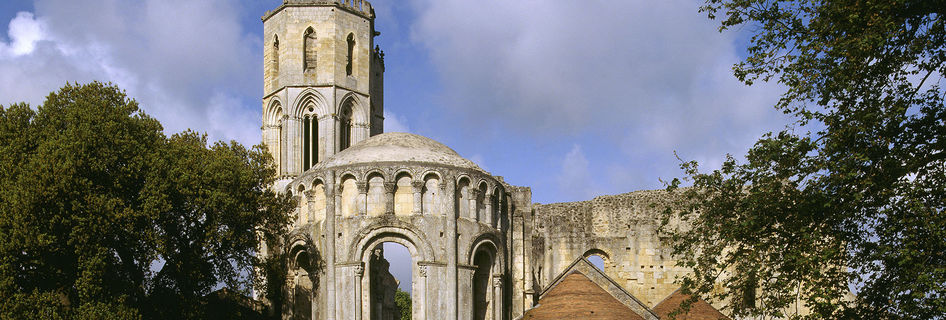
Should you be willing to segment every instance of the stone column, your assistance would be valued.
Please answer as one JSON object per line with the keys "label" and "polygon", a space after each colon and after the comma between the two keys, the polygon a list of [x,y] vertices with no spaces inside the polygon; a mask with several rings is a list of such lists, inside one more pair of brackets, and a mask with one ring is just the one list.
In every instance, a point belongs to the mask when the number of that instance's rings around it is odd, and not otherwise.
{"label": "stone column", "polygon": [[491,225],[489,226],[494,226],[492,222],[494,221],[494,215],[492,209],[492,200],[494,196],[491,191],[487,191],[486,195],[484,197],[484,208],[485,206],[484,213],[485,217],[482,217],[484,223]]}
{"label": "stone column", "polygon": [[327,290],[326,294],[326,319],[330,320],[334,320],[336,316],[335,293],[336,284],[335,269],[335,231],[336,203],[340,203],[340,194],[336,188],[334,171],[328,171],[326,174],[325,189],[326,187],[326,197],[325,250],[326,286]]}
{"label": "stone column", "polygon": [[471,186],[468,188],[470,219],[479,222],[480,220],[479,213],[477,203],[477,199],[479,195],[480,191]]}
{"label": "stone column", "polygon": [[428,282],[428,266],[418,266],[418,278],[420,282],[419,287],[420,291],[418,295],[419,299],[416,305],[420,308],[418,315],[420,320],[426,319],[426,316],[429,309],[427,304]]}
{"label": "stone column", "polygon": [[496,274],[493,278],[493,298],[492,296],[493,304],[493,309],[494,313],[493,320],[503,320],[503,312],[502,308],[503,308],[502,302],[503,298],[502,289],[502,274]]}
{"label": "stone column", "polygon": [[357,181],[356,184],[358,193],[358,197],[356,202],[357,208],[356,214],[360,216],[366,215],[367,197],[367,181]]}
{"label": "stone column", "polygon": [[362,320],[362,280],[364,273],[364,266],[359,265],[354,268],[355,284],[354,282],[355,291],[354,289],[355,301],[354,312],[355,320]]}
{"label": "stone column", "polygon": [[422,214],[423,210],[423,205],[422,194],[424,185],[424,181],[413,181],[411,185],[412,185],[413,199],[412,214],[417,215]]}
{"label": "stone column", "polygon": [[394,193],[396,189],[396,183],[392,182],[383,182],[384,194],[384,213],[390,215],[394,215],[395,207],[394,209],[395,204]]}
{"label": "stone column", "polygon": [[456,182],[453,176],[444,180],[442,196],[442,207],[446,217],[446,255],[446,275],[447,291],[446,296],[448,308],[444,312],[444,319],[458,319],[458,306],[460,302],[458,298],[458,278],[457,261],[458,251],[457,242],[458,238],[457,229],[457,215],[456,206],[457,202],[456,191]]}

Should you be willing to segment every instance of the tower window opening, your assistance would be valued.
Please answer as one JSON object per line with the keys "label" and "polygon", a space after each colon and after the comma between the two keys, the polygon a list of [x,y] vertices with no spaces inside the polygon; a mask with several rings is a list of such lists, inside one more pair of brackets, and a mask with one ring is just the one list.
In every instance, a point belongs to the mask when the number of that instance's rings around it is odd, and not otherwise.
{"label": "tower window opening", "polygon": [[352,107],[350,103],[347,103],[344,108],[339,120],[339,151],[346,149],[351,145],[352,139],[353,128],[352,121]]}
{"label": "tower window opening", "polygon": [[303,68],[307,71],[315,69],[317,64],[317,38],[315,33],[313,29],[310,27],[305,30],[304,36],[304,55]]}
{"label": "tower window opening", "polygon": [[303,171],[307,170],[315,165],[318,161],[318,119],[313,115],[306,115],[303,119],[303,151],[302,155]]}
{"label": "tower window opening", "polygon": [[272,47],[269,53],[268,59],[268,63],[266,64],[265,77],[269,82],[270,88],[276,88],[278,85],[279,61],[279,40],[278,35],[274,35]]}
{"label": "tower window opening", "polygon": [[351,76],[353,72],[353,51],[355,43],[354,36],[350,33],[347,38],[348,49],[347,52],[347,56],[346,75]]}

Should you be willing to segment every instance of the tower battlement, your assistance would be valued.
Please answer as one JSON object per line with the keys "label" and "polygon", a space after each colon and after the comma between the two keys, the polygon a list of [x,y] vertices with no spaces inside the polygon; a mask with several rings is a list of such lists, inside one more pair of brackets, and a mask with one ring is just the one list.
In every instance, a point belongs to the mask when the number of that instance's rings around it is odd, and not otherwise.
{"label": "tower battlement", "polygon": [[274,10],[268,11],[262,16],[262,20],[265,21],[273,15],[286,7],[297,6],[334,6],[345,9],[359,15],[370,19],[374,18],[373,8],[369,1],[365,0],[283,0],[283,4]]}

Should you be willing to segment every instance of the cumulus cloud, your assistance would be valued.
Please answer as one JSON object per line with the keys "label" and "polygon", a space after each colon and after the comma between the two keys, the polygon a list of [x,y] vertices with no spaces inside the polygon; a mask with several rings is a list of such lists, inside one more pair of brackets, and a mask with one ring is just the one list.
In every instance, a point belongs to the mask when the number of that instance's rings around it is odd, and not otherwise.
{"label": "cumulus cloud", "polygon": [[95,80],[115,83],[141,104],[143,110],[159,119],[170,133],[190,128],[209,133],[212,139],[235,139],[245,144],[259,143],[259,114],[257,98],[261,68],[257,40],[239,24],[238,2],[232,1],[149,0],[132,2],[113,0],[102,1],[82,0],[37,0],[34,4],[35,12],[21,12],[9,24],[10,43],[0,45],[0,88],[4,88],[0,98],[2,104],[23,101],[36,105],[41,103],[45,95],[69,82],[83,83]]}
{"label": "cumulus cloud", "polygon": [[[625,192],[632,188],[660,188],[658,177],[666,178],[680,175],[673,152],[677,150],[684,159],[704,159],[714,164],[727,153],[741,154],[765,131],[779,129],[786,120],[772,107],[781,89],[774,85],[745,86],[732,76],[731,66],[740,59],[738,34],[717,32],[717,23],[697,11],[701,0],[634,1],[499,1],[484,5],[480,2],[439,0],[412,0],[419,19],[412,27],[412,39],[427,49],[443,83],[442,99],[445,110],[459,114],[465,125],[474,128],[503,122],[505,129],[536,140],[561,140],[571,144],[582,139],[587,157],[610,162],[589,168],[591,174],[607,177],[621,176],[626,179],[601,185],[608,192]],[[569,153],[577,162],[580,148]]]}
{"label": "cumulus cloud", "polygon": [[0,56],[18,56],[31,53],[34,49],[37,42],[44,39],[44,25],[35,19],[32,13],[26,12],[19,12],[14,19],[11,20],[8,27],[8,33],[11,43],[0,43]]}

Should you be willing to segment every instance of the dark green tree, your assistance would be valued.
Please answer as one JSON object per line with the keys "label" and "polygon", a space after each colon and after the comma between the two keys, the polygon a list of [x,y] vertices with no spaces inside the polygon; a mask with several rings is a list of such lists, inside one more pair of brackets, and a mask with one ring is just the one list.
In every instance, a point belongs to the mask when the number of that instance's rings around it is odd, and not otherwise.
{"label": "dark green tree", "polygon": [[254,254],[261,238],[273,238],[288,223],[291,200],[268,189],[275,174],[269,155],[259,146],[250,151],[235,143],[215,143],[209,147],[205,137],[189,131],[166,138],[159,122],[139,111],[137,103],[114,86],[95,82],[85,85],[69,85],[50,95],[35,111],[23,103],[0,108],[0,185],[5,186],[0,194],[0,297],[0,318],[87,318],[91,319],[168,318],[202,318],[200,299],[219,283],[231,288],[246,291],[252,269],[258,262]]}
{"label": "dark green tree", "polygon": [[[682,164],[692,188],[681,189],[681,210],[668,210],[665,222],[682,222],[677,229],[668,225],[676,255],[695,272],[682,281],[684,288],[697,294],[730,301],[731,313],[738,317],[775,317],[796,315],[796,300],[811,311],[809,318],[942,318],[946,310],[946,114],[942,82],[946,69],[946,3],[939,0],[839,0],[835,1],[707,0],[701,10],[721,22],[721,31],[735,28],[750,33],[746,59],[734,67],[735,76],[749,85],[758,80],[778,82],[787,89],[775,107],[797,119],[783,131],[765,135],[748,152],[744,162],[728,157],[721,169],[701,173],[694,161]],[[670,184],[671,191],[682,183],[677,179]]]}
{"label": "dark green tree", "polygon": [[401,290],[398,287],[395,293],[395,302],[400,312],[400,320],[410,320],[412,317],[412,303],[411,294],[407,292]]}

